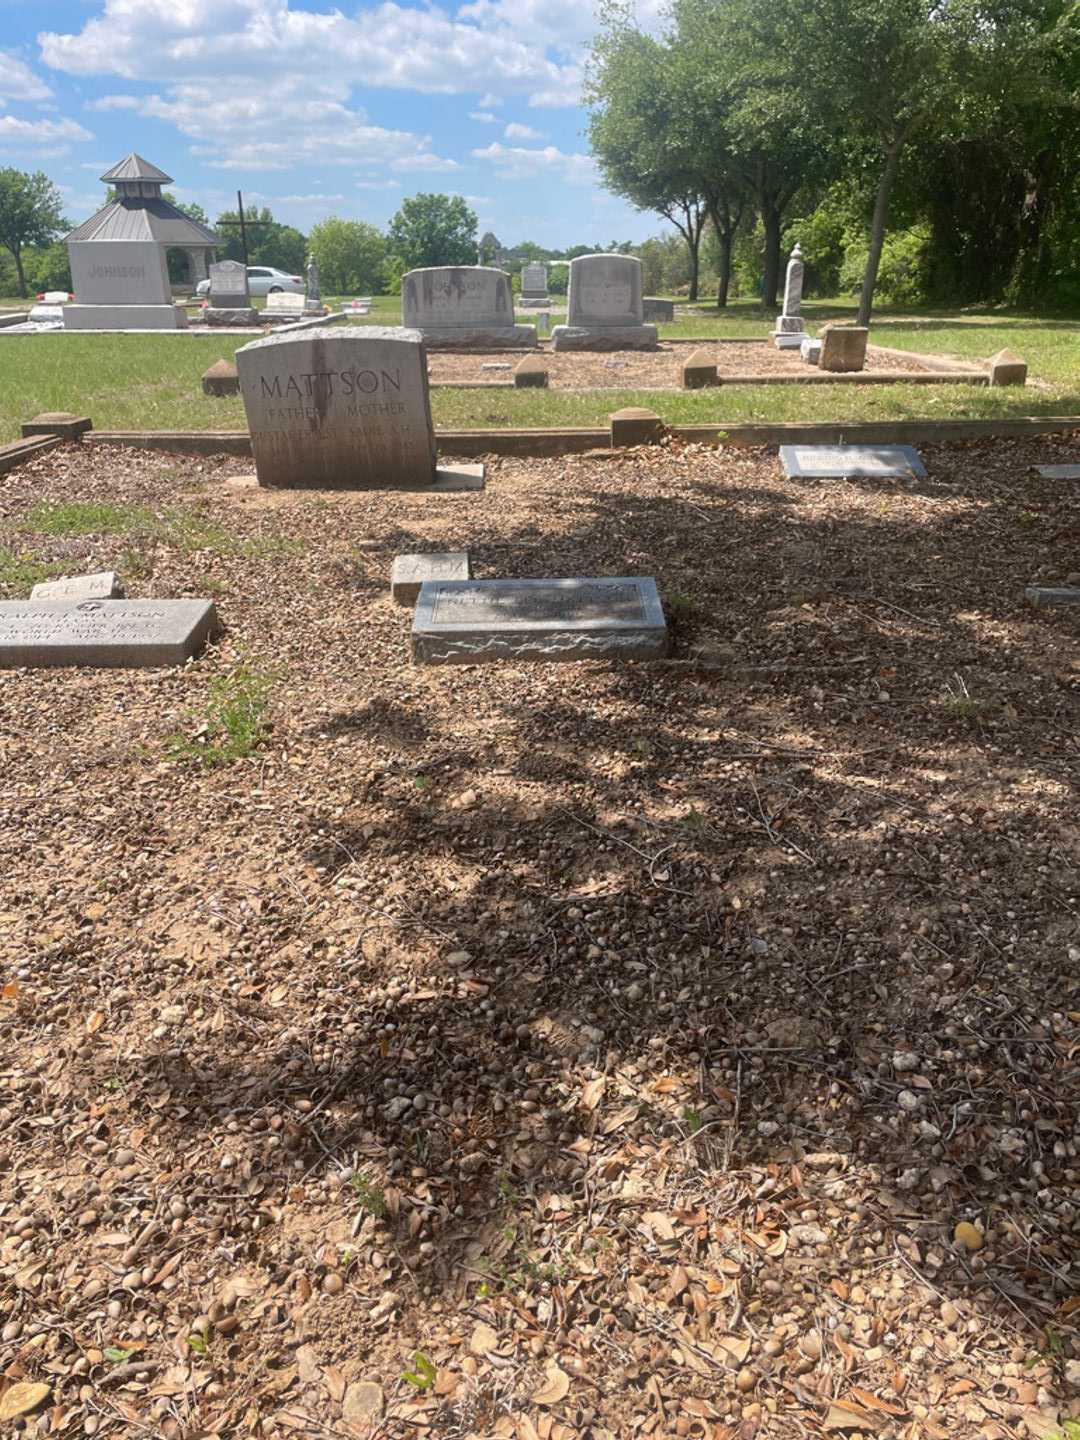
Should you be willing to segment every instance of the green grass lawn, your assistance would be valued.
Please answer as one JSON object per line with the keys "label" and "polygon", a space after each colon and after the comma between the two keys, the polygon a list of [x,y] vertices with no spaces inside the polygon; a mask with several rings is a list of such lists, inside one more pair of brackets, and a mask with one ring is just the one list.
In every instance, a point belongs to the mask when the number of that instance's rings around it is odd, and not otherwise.
{"label": "green grass lawn", "polygon": [[[863,420],[1080,414],[1080,321],[1015,313],[941,315],[883,310],[875,317],[872,340],[899,348],[982,359],[1007,346],[1029,362],[1029,386],[1024,389],[987,390],[960,385],[730,387],[701,392],[613,391],[580,395],[542,390],[433,390],[432,403],[437,426],[459,428],[603,425],[612,411],[631,404],[655,409],[668,423],[760,421]],[[90,415],[97,429],[236,429],[245,426],[240,398],[212,399],[201,394],[200,374],[219,357],[228,358],[251,337],[221,332],[204,335],[46,335],[0,338],[0,442],[18,437],[21,422],[42,411],[59,410]],[[662,337],[724,336],[761,339],[771,328],[770,314],[753,305],[737,304],[722,313],[703,305],[673,325],[660,327]],[[803,308],[811,332],[828,318],[852,318],[854,302],[810,301]],[[377,297],[367,323],[400,324],[399,298]]]}

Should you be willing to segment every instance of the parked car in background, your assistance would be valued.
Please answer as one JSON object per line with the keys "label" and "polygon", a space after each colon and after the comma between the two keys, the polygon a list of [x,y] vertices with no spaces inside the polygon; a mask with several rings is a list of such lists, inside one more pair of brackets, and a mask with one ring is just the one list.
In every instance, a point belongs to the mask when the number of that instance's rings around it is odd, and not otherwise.
{"label": "parked car in background", "polygon": [[[302,277],[284,272],[273,267],[248,265],[247,270],[249,293],[252,297],[264,297],[269,294],[287,292],[305,294],[305,283]],[[196,294],[201,297],[208,296],[211,282],[207,279],[199,282],[196,288]]]}

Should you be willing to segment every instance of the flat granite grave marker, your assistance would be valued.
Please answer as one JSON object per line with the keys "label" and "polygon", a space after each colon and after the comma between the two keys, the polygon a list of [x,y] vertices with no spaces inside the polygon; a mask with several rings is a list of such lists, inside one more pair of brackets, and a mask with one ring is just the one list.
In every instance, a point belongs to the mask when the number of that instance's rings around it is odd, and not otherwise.
{"label": "flat granite grave marker", "polygon": [[1080,587],[1066,586],[1033,586],[1025,588],[1025,596],[1029,603],[1037,607],[1046,607],[1080,605]]}
{"label": "flat granite grave marker", "polygon": [[467,552],[442,552],[438,553],[407,554],[395,556],[391,574],[391,592],[394,602],[403,605],[413,605],[418,597],[422,584],[428,581],[467,580],[471,577],[470,559]]}
{"label": "flat granite grave marker", "polygon": [[67,577],[40,583],[31,588],[30,601],[62,600],[71,601],[106,600],[124,598],[124,589],[115,572],[109,571],[80,576]]}
{"label": "flat granite grave marker", "polygon": [[414,661],[428,665],[476,664],[500,660],[565,661],[595,659],[635,660],[662,657],[668,650],[668,633],[654,578],[643,577],[459,581],[428,581],[422,585],[414,614],[412,641]]}
{"label": "flat granite grave marker", "polygon": [[325,325],[280,332],[240,347],[235,356],[260,486],[286,488],[423,490],[482,489],[483,466],[437,466],[424,344],[418,331],[378,326],[331,328]]}
{"label": "flat granite grave marker", "polygon": [[77,666],[117,668],[126,667],[152,667],[181,664],[199,652],[217,629],[216,607],[209,600],[188,600],[0,601],[0,668]]}
{"label": "flat granite grave marker", "polygon": [[779,456],[786,475],[790,478],[924,478],[927,473],[916,450],[909,445],[849,446],[788,445],[780,447]]}
{"label": "flat granite grave marker", "polygon": [[614,254],[593,254],[575,258],[570,264],[567,324],[555,326],[551,334],[554,350],[609,350],[655,348],[658,342],[656,325],[643,323],[642,266],[638,258]]}
{"label": "flat granite grave marker", "polygon": [[402,279],[402,316],[404,326],[419,330],[429,348],[467,346],[473,348],[532,348],[538,343],[535,326],[515,324],[511,277],[503,270],[481,266],[445,266],[421,268],[407,272]]}
{"label": "flat granite grave marker", "polygon": [[1043,478],[1061,480],[1080,480],[1080,464],[1053,464],[1035,467],[1039,475]]}

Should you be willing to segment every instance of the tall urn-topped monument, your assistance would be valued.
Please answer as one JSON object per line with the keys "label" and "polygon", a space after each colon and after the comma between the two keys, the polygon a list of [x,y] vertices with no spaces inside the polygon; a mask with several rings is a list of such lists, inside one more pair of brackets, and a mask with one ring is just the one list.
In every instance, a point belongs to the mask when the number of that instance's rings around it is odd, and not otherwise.
{"label": "tall urn-topped monument", "polygon": [[269,336],[238,349],[235,357],[260,486],[283,488],[380,489],[414,490],[482,488],[483,466],[437,466],[425,351],[420,332],[404,328],[368,326],[340,329],[317,325]]}
{"label": "tall urn-topped monument", "polygon": [[186,328],[186,314],[173,303],[166,254],[175,248],[187,252],[192,281],[206,277],[208,260],[221,241],[213,231],[185,215],[162,195],[162,188],[172,177],[133,152],[99,178],[114,187],[115,198],[66,237],[75,300],[63,307],[64,329],[141,330]]}
{"label": "tall urn-topped monument", "polygon": [[800,246],[796,244],[792,251],[786,271],[783,312],[777,319],[773,337],[776,347],[782,349],[800,349],[805,331],[805,324],[801,316],[801,303],[804,279],[804,265]]}

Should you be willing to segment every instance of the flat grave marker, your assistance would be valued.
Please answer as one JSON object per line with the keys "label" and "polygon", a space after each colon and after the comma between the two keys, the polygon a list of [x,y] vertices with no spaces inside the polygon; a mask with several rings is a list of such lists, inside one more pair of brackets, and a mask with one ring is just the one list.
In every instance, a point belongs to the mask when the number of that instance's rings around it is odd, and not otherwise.
{"label": "flat grave marker", "polygon": [[503,660],[565,661],[595,659],[624,660],[653,659],[667,654],[668,632],[654,578],[647,577],[584,578],[465,581],[429,581],[422,585],[414,614],[412,634],[413,659],[425,665],[474,664]]}
{"label": "flat grave marker", "polygon": [[467,552],[443,552],[439,553],[405,554],[396,556],[393,563],[391,577],[391,594],[395,602],[402,605],[414,605],[418,597],[422,584],[428,581],[467,580],[471,577],[470,559]]}
{"label": "flat grave marker", "polygon": [[1035,467],[1041,478],[1057,480],[1080,480],[1080,464],[1052,464]]}
{"label": "flat grave marker", "polygon": [[211,601],[191,600],[0,601],[0,668],[42,668],[68,666],[108,668],[151,667],[182,664],[200,651],[217,629],[216,608]]}
{"label": "flat grave marker", "polygon": [[115,572],[109,571],[80,576],[66,577],[37,584],[31,590],[30,601],[63,600],[71,601],[110,600],[124,597],[123,587]]}
{"label": "flat grave marker", "polygon": [[790,478],[925,478],[927,473],[916,450],[909,445],[854,445],[846,446],[789,445],[780,447],[779,457],[785,473]]}
{"label": "flat grave marker", "polygon": [[1055,587],[1049,586],[1032,586],[1025,589],[1025,598],[1035,607],[1048,607],[1080,605],[1080,587],[1066,586]]}

